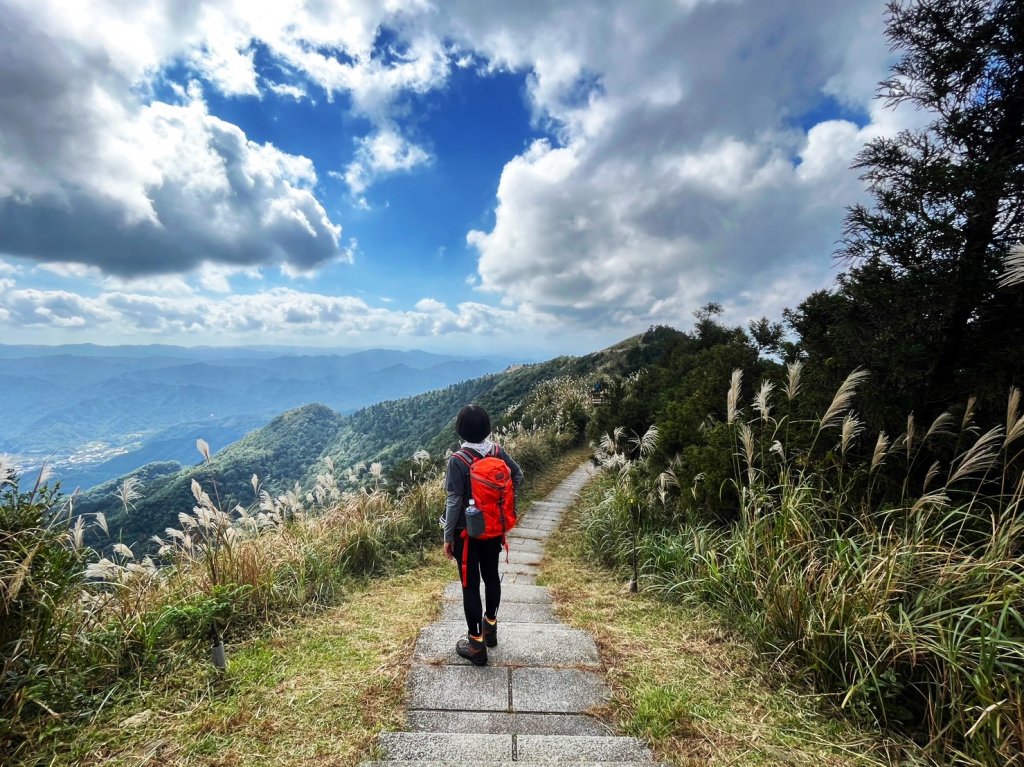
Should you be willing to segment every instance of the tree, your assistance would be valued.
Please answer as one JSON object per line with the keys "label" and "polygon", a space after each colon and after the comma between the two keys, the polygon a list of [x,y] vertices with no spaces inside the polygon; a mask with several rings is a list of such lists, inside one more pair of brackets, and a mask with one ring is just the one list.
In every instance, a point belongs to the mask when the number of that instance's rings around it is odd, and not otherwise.
{"label": "tree", "polygon": [[1024,369],[1024,287],[999,287],[1009,250],[1024,237],[1024,5],[1017,0],[915,0],[888,5],[887,38],[902,56],[879,93],[891,105],[908,103],[935,116],[926,128],[871,141],[854,160],[875,199],[871,207],[856,205],[849,209],[840,257],[849,265],[833,297],[814,295],[787,317],[802,338],[809,358],[826,353],[838,377],[861,365],[872,371],[878,391],[908,402],[919,414],[933,413],[976,392],[984,400],[1000,401]]}

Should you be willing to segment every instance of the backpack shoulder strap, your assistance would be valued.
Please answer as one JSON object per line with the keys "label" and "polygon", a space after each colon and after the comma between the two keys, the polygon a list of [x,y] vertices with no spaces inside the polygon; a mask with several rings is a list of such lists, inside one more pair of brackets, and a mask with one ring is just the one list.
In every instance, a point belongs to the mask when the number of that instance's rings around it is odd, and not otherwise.
{"label": "backpack shoulder strap", "polygon": [[461,449],[453,453],[453,457],[458,458],[467,468],[471,468],[472,464],[476,462],[480,458],[473,451],[466,449]]}

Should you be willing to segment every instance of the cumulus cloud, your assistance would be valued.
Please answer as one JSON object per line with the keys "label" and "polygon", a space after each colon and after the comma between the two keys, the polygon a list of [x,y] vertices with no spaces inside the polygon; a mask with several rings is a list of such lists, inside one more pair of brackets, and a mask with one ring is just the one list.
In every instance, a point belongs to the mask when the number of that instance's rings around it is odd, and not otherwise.
{"label": "cumulus cloud", "polygon": [[[732,312],[773,313],[830,281],[844,208],[864,193],[848,163],[864,141],[922,120],[920,114],[887,111],[871,98],[889,63],[882,0],[822,3],[811,0],[596,4],[588,0],[490,5],[471,0],[316,3],[293,0],[260,5],[236,2],[96,4],[88,13],[50,3],[9,0],[0,30],[11,43],[0,50],[0,250],[45,261],[91,263],[123,276],[220,264],[227,271],[277,263],[286,274],[303,275],[329,260],[352,259],[315,193],[317,174],[309,161],[251,141],[238,129],[209,114],[198,90],[183,91],[174,105],[145,98],[168,62],[185,62],[219,92],[240,95],[269,91],[297,99],[321,90],[329,100],[344,94],[349,108],[369,122],[369,134],[356,138],[353,161],[337,174],[364,205],[367,188],[384,175],[409,172],[432,160],[408,133],[407,98],[444,87],[452,66],[524,72],[534,123],[549,135],[508,160],[500,177],[493,225],[468,232],[467,240],[479,257],[474,287],[501,299],[503,310],[476,304],[416,307],[397,324],[408,332],[458,332],[480,317],[554,318],[576,329],[689,321],[690,311],[708,300],[732,301]],[[381,310],[318,301],[271,315],[282,326],[304,327]],[[201,327],[231,304],[191,296],[164,303],[176,328]],[[107,294],[100,308],[150,323],[155,304],[125,289]],[[281,78],[263,82],[253,62],[258,49],[280,64]],[[237,323],[259,327],[252,297],[239,297]],[[204,269],[206,287],[224,291],[233,273]],[[845,107],[843,117],[813,118],[826,102]]]}
{"label": "cumulus cloud", "polygon": [[14,327],[92,330],[114,330],[121,334],[147,334],[155,337],[220,336],[250,338],[339,335],[350,336],[435,337],[462,334],[484,335],[509,334],[522,329],[524,319],[515,312],[468,301],[453,307],[434,299],[421,299],[411,311],[370,306],[364,299],[351,296],[332,296],[280,287],[260,293],[211,297],[198,294],[174,295],[108,290],[92,297],[61,290],[11,289],[0,295],[0,318]]}
{"label": "cumulus cloud", "polygon": [[346,168],[342,177],[354,195],[361,196],[372,182],[381,175],[410,170],[428,161],[429,153],[405,139],[394,128],[384,128],[369,136],[357,139],[357,148],[354,159]]}
{"label": "cumulus cloud", "polygon": [[[332,221],[315,195],[316,174],[310,161],[249,140],[240,129],[207,113],[201,92],[172,83],[182,103],[165,103],[151,97],[166,68],[182,62],[219,92],[231,96],[253,96],[265,91],[302,99],[308,82],[334,96],[346,93],[354,110],[377,126],[358,151],[350,176],[360,193],[379,175],[408,169],[427,160],[427,152],[402,138],[390,117],[395,104],[406,94],[437,88],[447,77],[448,57],[442,41],[422,25],[408,30],[382,52],[376,40],[384,22],[402,30],[406,17],[427,11],[421,3],[239,3],[226,0],[197,4],[160,0],[128,4],[100,2],[78,7],[52,1],[10,0],[0,16],[0,71],[0,249],[35,260],[92,264],[116,275],[187,271],[203,261],[239,265],[283,264],[300,271],[346,256],[339,246],[340,227]],[[299,82],[262,82],[253,60],[258,46]]]}
{"label": "cumulus cloud", "polygon": [[[467,241],[479,253],[479,286],[526,309],[550,313],[574,325],[611,327],[654,322],[688,323],[691,311],[708,300],[724,300],[734,315],[744,311],[775,314],[833,279],[832,256],[846,206],[862,198],[863,188],[848,165],[867,139],[895,131],[917,118],[883,109],[872,98],[878,80],[887,74],[889,55],[883,35],[884,4],[874,0],[835,4],[790,0],[776,3],[751,2],[619,5],[612,13],[583,2],[497,12],[465,2],[451,13],[463,35],[492,65],[529,70],[529,95],[537,120],[552,127],[558,142],[538,141],[505,165],[499,186],[493,228],[468,232]],[[838,119],[806,122],[830,98],[864,117],[864,124]]]}

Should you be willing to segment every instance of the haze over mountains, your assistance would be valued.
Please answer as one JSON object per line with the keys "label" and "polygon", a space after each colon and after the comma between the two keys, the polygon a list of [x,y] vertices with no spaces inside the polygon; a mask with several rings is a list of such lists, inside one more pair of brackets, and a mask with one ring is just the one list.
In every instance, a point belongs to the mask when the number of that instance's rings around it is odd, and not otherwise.
{"label": "haze over mountains", "polygon": [[155,461],[172,461],[188,465],[196,462],[195,440],[202,436],[215,452],[289,409],[317,402],[343,414],[379,401],[405,397],[505,369],[513,360],[381,349],[361,350],[323,350],[265,347],[85,346],[0,346],[0,401],[4,413],[0,428],[0,452],[12,455],[14,464],[28,473],[47,461],[68,492],[76,487],[88,488]]}

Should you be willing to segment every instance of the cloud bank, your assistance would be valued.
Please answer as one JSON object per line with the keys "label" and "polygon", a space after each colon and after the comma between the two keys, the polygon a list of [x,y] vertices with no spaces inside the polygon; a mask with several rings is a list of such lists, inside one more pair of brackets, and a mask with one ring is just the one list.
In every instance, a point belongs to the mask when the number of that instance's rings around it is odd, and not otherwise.
{"label": "cloud bank", "polygon": [[383,312],[355,299],[277,290],[246,296],[159,298],[110,289],[95,297],[7,287],[0,310],[8,323],[134,323],[137,328],[226,328],[239,333],[294,327],[354,332],[372,325],[407,334],[467,332],[481,315],[497,323],[528,321],[564,332],[597,328],[624,335],[656,321],[687,325],[692,311],[708,300],[723,301],[733,320],[777,312],[830,282],[845,206],[862,198],[863,187],[847,166],[865,140],[914,124],[922,116],[884,110],[872,97],[892,58],[883,37],[884,3],[879,0],[822,3],[809,0],[714,0],[596,5],[588,0],[483,4],[471,0],[343,3],[150,0],[133,4],[95,3],[86,11],[55,3],[8,0],[0,25],[0,71],[0,252],[43,262],[76,262],[128,280],[144,274],[205,272],[207,289],[226,292],[231,271],[276,266],[293,275],[352,257],[327,209],[312,161],[248,139],[243,130],[211,114],[198,85],[174,84],[175,98],[155,97],[170,68],[179,66],[222,94],[242,98],[336,99],[368,126],[362,135],[343,136],[352,157],[343,167],[320,169],[342,180],[358,207],[373,184],[391,174],[413,173],[435,160],[416,140],[411,100],[444,90],[454,66],[525,74],[528,105],[536,127],[547,135],[506,160],[493,204],[493,224],[467,227],[466,242],[478,259],[474,285],[482,300],[448,309],[425,300],[409,311]]}

